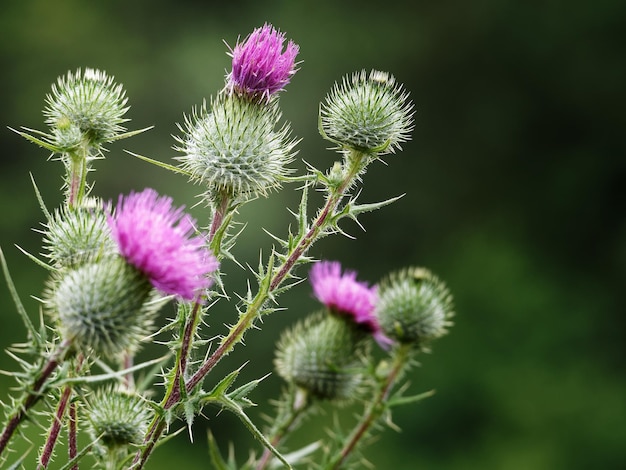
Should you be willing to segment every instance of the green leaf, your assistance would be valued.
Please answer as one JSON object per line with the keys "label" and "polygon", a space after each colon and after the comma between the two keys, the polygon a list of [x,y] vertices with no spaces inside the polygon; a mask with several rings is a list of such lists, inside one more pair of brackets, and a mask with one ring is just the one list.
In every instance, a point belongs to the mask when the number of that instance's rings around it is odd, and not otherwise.
{"label": "green leaf", "polygon": [[236,470],[236,466],[232,466],[224,460],[222,456],[216,441],[211,431],[209,429],[208,434],[209,453],[211,461],[213,465],[216,470]]}
{"label": "green leaf", "polygon": [[269,373],[264,376],[258,379],[253,380],[239,387],[231,392],[227,394],[227,397],[237,403],[241,406],[253,406],[255,405],[252,401],[247,398],[247,395],[258,386],[258,384],[270,375]]}
{"label": "green leaf", "polygon": [[292,468],[290,464],[283,455],[278,452],[278,451],[258,428],[254,424],[246,414],[241,407],[227,397],[221,397],[220,399],[216,400],[222,407],[230,411],[238,417],[248,429],[251,434],[267,448],[284,464],[286,468],[290,469]]}
{"label": "green leaf", "polygon": [[31,321],[18,294],[10,274],[2,249],[0,247],[0,260],[7,284],[9,290],[18,312],[27,329],[29,334],[39,347],[41,344],[40,338],[38,333]]}
{"label": "green leaf", "polygon": [[97,443],[100,438],[100,436],[90,443],[78,452],[76,456],[64,464],[59,470],[69,470],[81,460],[87,453],[91,451],[92,447]]}
{"label": "green leaf", "polygon": [[243,366],[230,373],[219,382],[207,395],[207,397],[216,398],[226,396],[226,393],[239,374]]}
{"label": "green leaf", "polygon": [[387,406],[391,408],[391,407],[415,403],[432,396],[435,394],[435,390],[431,390],[423,393],[411,396],[400,396],[391,398],[387,403]]}
{"label": "green leaf", "polygon": [[152,366],[163,362],[167,359],[169,359],[169,355],[164,355],[162,357],[147,361],[119,371],[112,371],[108,373],[88,376],[76,377],[70,377],[58,381],[59,386],[69,384],[76,384],[95,383],[113,379],[117,379],[125,377],[126,375]]}
{"label": "green leaf", "polygon": [[185,175],[191,178],[191,173],[185,171],[178,167],[152,159],[148,157],[141,155],[125,150],[126,153],[137,158],[165,169],[176,173]]}

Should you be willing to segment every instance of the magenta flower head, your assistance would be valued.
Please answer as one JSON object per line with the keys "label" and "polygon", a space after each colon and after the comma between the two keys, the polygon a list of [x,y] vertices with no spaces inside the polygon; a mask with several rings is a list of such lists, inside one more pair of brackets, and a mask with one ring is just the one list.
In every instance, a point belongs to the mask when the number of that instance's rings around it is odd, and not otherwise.
{"label": "magenta flower head", "polygon": [[164,293],[177,295],[187,300],[192,300],[213,283],[208,275],[217,269],[218,263],[215,257],[205,247],[205,240],[201,237],[193,235],[195,220],[183,212],[183,207],[177,208],[173,207],[171,198],[159,196],[154,189],[146,189],[139,193],[132,192],[127,196],[120,196],[116,209],[107,219],[113,238],[117,243],[120,252],[127,262],[146,275],[154,287]]}
{"label": "magenta flower head", "polygon": [[241,95],[269,100],[271,96],[284,88],[289,82],[291,77],[295,72],[295,58],[299,51],[299,47],[290,40],[283,52],[285,36],[271,25],[266,23],[262,28],[255,29],[242,44],[238,42],[231,54],[232,58],[232,71],[227,77],[227,88]]}
{"label": "magenta flower head", "polygon": [[372,334],[378,343],[382,346],[388,345],[390,341],[382,332],[375,313],[375,308],[377,297],[377,290],[376,286],[369,287],[365,282],[356,281],[356,273],[352,271],[346,271],[342,274],[341,263],[334,261],[320,261],[313,266],[310,272],[310,280],[316,298],[334,313],[348,317],[359,327]]}

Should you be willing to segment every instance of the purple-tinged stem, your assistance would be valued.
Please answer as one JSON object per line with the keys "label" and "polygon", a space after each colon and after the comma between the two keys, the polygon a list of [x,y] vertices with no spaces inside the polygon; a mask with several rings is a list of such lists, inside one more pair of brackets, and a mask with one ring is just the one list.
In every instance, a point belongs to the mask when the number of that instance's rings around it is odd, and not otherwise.
{"label": "purple-tinged stem", "polygon": [[398,349],[395,354],[392,368],[382,384],[378,393],[369,405],[366,412],[350,435],[341,451],[336,458],[328,468],[332,470],[339,470],[348,457],[356,448],[359,441],[366,435],[368,431],[376,421],[382,414],[385,408],[384,404],[387,400],[394,384],[400,373],[407,362],[410,352],[409,346],[402,345]]}
{"label": "purple-tinged stem", "polygon": [[40,460],[37,470],[43,470],[47,468],[53,453],[54,448],[58,439],[66,409],[73,389],[69,386],[66,386],[63,391],[57,407],[56,413],[49,432]]}
{"label": "purple-tinged stem", "polygon": [[[202,381],[221,359],[228,355],[241,340],[244,334],[252,325],[271,293],[277,289],[285,279],[299,259],[317,239],[326,226],[329,216],[336,210],[344,196],[345,191],[351,186],[363,168],[364,155],[360,154],[348,159],[349,165],[343,181],[332,190],[325,203],[308,232],[298,243],[264,289],[260,289],[245,313],[222,341],[218,347],[185,384],[186,392],[190,392]],[[163,418],[157,417],[153,421],[144,440],[144,448],[136,454],[132,468],[139,470],[143,468],[149,456],[165,428]],[[180,399],[180,393],[175,385],[166,397],[164,408],[169,409],[177,404]],[[219,223],[215,221],[218,217],[216,210],[210,233],[214,236],[223,222],[225,212],[220,216]],[[220,201],[223,208],[224,199]]]}
{"label": "purple-tinged stem", "polygon": [[25,398],[20,408],[12,415],[0,436],[0,454],[5,450],[13,434],[17,429],[21,422],[26,418],[28,410],[37,403],[43,395],[41,391],[44,385],[63,359],[72,342],[66,339],[50,357],[43,367],[39,375],[33,384],[31,389]]}
{"label": "purple-tinged stem", "polygon": [[[70,408],[68,413],[69,417],[68,436],[68,457],[70,461],[76,457],[78,452],[77,441],[77,412],[76,403],[73,402],[69,404]],[[78,464],[74,464],[70,470],[79,470]]]}

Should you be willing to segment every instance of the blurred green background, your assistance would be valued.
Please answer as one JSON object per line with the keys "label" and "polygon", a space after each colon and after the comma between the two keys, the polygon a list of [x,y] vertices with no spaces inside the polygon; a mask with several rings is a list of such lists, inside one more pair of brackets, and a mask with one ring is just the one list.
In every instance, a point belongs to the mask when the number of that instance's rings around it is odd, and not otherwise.
{"label": "blurred green background", "polygon": [[[96,162],[94,193],[107,199],[148,186],[173,196],[177,204],[193,206],[198,189],[181,178],[127,156],[124,148],[172,163],[175,128],[184,114],[220,89],[229,63],[226,47],[268,20],[301,46],[301,68],[281,98],[284,115],[301,141],[298,156],[320,168],[329,168],[335,157],[317,133],[317,107],[334,82],[352,71],[375,68],[392,72],[409,90],[417,110],[414,137],[400,154],[387,157],[388,165],[374,164],[365,176],[361,201],[369,202],[407,193],[397,204],[361,218],[367,232],[347,223],[344,228],[357,240],[335,237],[322,240],[310,253],[319,258],[338,259],[371,282],[405,265],[425,265],[447,281],[454,294],[457,314],[451,334],[438,342],[411,376],[411,391],[437,390],[435,397],[397,413],[394,420],[403,432],[386,431],[365,453],[378,469],[626,469],[625,305],[622,294],[626,279],[626,224],[624,198],[626,175],[625,61],[626,3],[620,0],[519,2],[493,0],[465,1],[235,1],[218,3],[186,0],[121,1],[5,0],[0,18],[0,138],[3,146],[0,164],[0,241],[18,288],[34,319],[38,314],[37,297],[46,275],[16,250],[14,243],[35,254],[40,251],[40,235],[34,231],[42,220],[28,175],[31,171],[50,208],[60,204],[61,164],[45,160],[48,154],[6,129],[21,126],[44,129],[42,110],[45,96],[58,75],[87,66],[106,70],[125,86],[131,107],[129,129],[156,126],[147,134],[112,145],[106,159]],[[208,469],[206,430],[210,427],[224,449],[233,440],[242,463],[252,439],[236,419],[209,409],[194,427],[195,446],[184,435],[156,452],[148,468]],[[250,379],[272,371],[273,344],[281,330],[316,307],[306,283],[283,297],[287,310],[269,317],[223,365],[233,368],[254,357],[243,373]],[[259,247],[266,253],[272,243],[262,227],[283,236],[299,195],[292,186],[268,199],[255,201],[242,210],[240,220],[249,222],[236,252],[242,261],[256,266]],[[2,349],[26,337],[4,285],[0,291]],[[208,322],[217,335],[235,315],[226,303],[215,308]],[[281,382],[271,375],[252,396],[261,405],[277,395]],[[330,414],[307,423],[294,443],[304,443],[330,423]],[[246,272],[227,265],[229,291],[244,292]],[[1,377],[0,399],[6,399],[13,380]],[[15,370],[16,364],[2,353],[0,369]],[[262,406],[252,413],[255,420],[272,409]],[[191,209],[202,220],[202,206]]]}

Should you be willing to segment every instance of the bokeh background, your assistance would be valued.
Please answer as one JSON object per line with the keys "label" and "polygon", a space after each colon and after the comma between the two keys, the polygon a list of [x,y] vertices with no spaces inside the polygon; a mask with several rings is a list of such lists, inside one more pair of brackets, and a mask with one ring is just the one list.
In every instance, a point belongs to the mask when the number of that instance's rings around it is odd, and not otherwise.
{"label": "bokeh background", "polygon": [[[366,455],[378,469],[626,469],[626,414],[625,337],[626,226],[625,61],[626,2],[618,0],[517,2],[504,0],[454,1],[242,1],[218,2],[175,0],[85,2],[80,0],[4,0],[0,17],[0,241],[18,288],[33,318],[38,317],[37,297],[46,275],[13,246],[39,253],[41,235],[34,231],[42,221],[28,173],[33,175],[50,208],[60,204],[61,167],[41,150],[8,130],[7,126],[43,129],[43,99],[58,76],[85,66],[104,69],[125,86],[131,104],[129,129],[155,125],[154,131],[111,146],[106,159],[96,163],[94,193],[105,198],[150,186],[191,208],[198,190],[182,178],[129,157],[124,148],[172,163],[175,127],[192,108],[220,90],[229,62],[226,48],[268,20],[301,46],[301,68],[281,98],[284,115],[301,141],[299,157],[321,168],[329,168],[335,157],[317,133],[317,107],[334,82],[352,71],[375,68],[392,72],[409,90],[417,110],[414,137],[401,153],[371,167],[365,177],[361,200],[368,202],[407,193],[397,204],[361,218],[366,231],[348,223],[343,227],[357,239],[335,237],[322,240],[310,253],[318,258],[339,259],[371,282],[405,265],[425,265],[447,281],[455,296],[456,325],[411,374],[411,391],[437,390],[436,396],[394,416],[401,433],[389,430],[367,448]],[[236,418],[209,408],[194,428],[194,446],[184,434],[155,453],[148,468],[209,469],[205,434],[210,427],[224,450],[234,441],[242,463],[252,439]],[[254,357],[242,374],[251,379],[272,371],[273,344],[281,330],[316,307],[306,283],[283,297],[287,310],[269,317],[224,364],[231,369]],[[272,243],[262,228],[284,235],[299,194],[292,186],[268,199],[255,201],[242,210],[240,220],[249,223],[235,252],[243,262],[256,266],[259,248],[266,253]],[[26,337],[4,285],[0,287],[0,345],[4,348]],[[257,422],[282,384],[271,375],[252,396],[261,406],[252,413]],[[293,445],[315,438],[330,423],[332,413],[307,423]],[[217,306],[208,322],[217,334],[235,315],[227,303]],[[227,265],[229,290],[243,293],[247,272]],[[10,377],[0,378],[0,400],[5,400],[13,383]],[[0,369],[15,370],[16,364],[2,353]],[[192,208],[197,218],[205,216],[202,207]]]}

